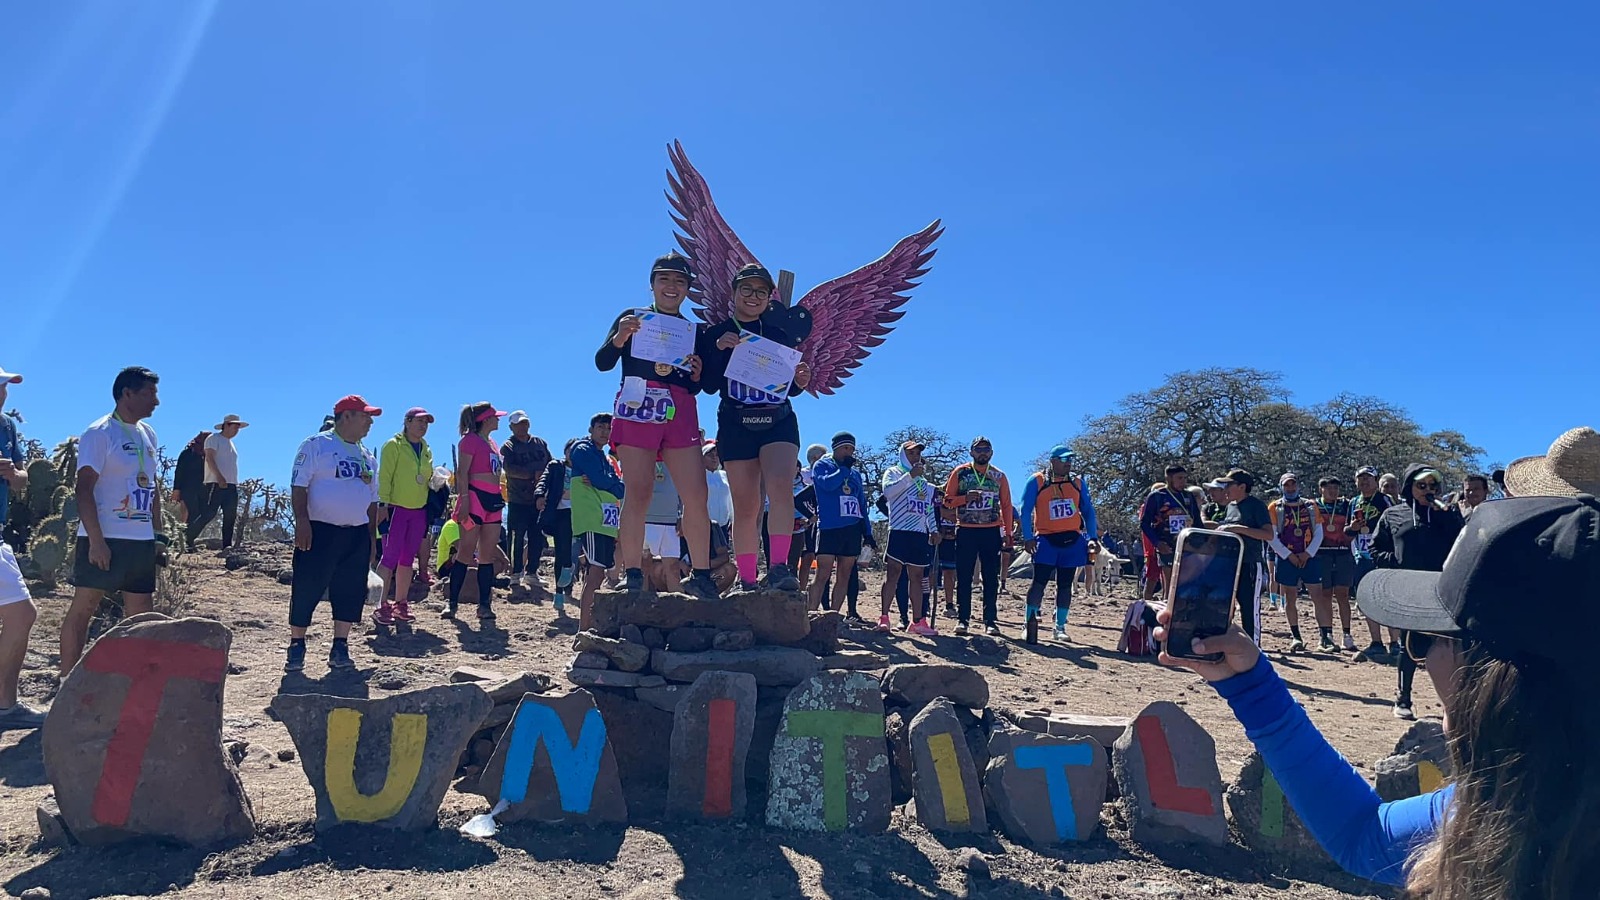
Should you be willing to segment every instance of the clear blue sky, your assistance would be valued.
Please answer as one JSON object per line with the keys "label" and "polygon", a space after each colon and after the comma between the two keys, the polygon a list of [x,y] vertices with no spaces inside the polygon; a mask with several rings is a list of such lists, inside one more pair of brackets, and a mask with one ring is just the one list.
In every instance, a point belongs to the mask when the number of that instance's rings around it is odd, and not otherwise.
{"label": "clear blue sky", "polygon": [[[609,402],[618,376],[594,371],[592,353],[618,309],[645,301],[648,261],[673,245],[664,188],[667,143],[680,138],[743,240],[771,266],[796,270],[802,290],[871,260],[936,217],[947,224],[936,261],[897,329],[836,396],[798,404],[808,442],[848,427],[867,440],[908,422],[994,438],[999,464],[1013,471],[1119,398],[1186,367],[1246,365],[1282,371],[1301,403],[1349,390],[1402,403],[1428,428],[1457,427],[1499,460],[1540,451],[1566,427],[1600,419],[1591,391],[1600,281],[1600,8],[1592,4],[878,3],[174,2],[8,4],[0,9],[0,364],[29,376],[10,396],[32,435],[53,443],[110,409],[109,380],[122,364],[148,364],[163,376],[156,426],[169,449],[233,411],[255,423],[240,441],[244,472],[286,482],[295,445],[343,393],[360,392],[389,410],[373,433],[386,438],[413,403],[447,414],[478,398],[531,412],[536,431],[560,443]],[[1243,340],[1232,325],[1247,318],[1279,327]]]}

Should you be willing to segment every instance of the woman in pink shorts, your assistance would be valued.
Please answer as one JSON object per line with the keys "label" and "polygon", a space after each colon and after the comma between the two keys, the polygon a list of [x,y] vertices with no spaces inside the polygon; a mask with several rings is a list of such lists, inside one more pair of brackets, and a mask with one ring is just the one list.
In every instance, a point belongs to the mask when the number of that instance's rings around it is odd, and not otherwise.
{"label": "woman in pink shorts", "polygon": [[458,495],[454,516],[461,530],[449,576],[448,606],[444,618],[455,618],[463,585],[470,567],[476,563],[479,595],[477,618],[491,622],[495,617],[491,602],[496,563],[505,559],[499,545],[504,500],[501,490],[501,460],[498,449],[489,437],[498,427],[500,418],[506,415],[485,401],[463,407],[459,422],[460,439],[456,473]]}
{"label": "woman in pink shorts", "polygon": [[[596,356],[597,368],[608,372],[621,363],[623,382],[614,404],[612,437],[621,465],[625,488],[617,544],[618,564],[625,569],[624,590],[644,590],[642,563],[646,514],[654,488],[656,461],[665,463],[682,500],[682,531],[690,551],[692,574],[680,583],[684,592],[708,600],[720,596],[710,573],[710,527],[697,407],[702,360],[691,352],[678,365],[635,357],[631,340],[649,318],[659,316],[686,319],[681,310],[694,276],[687,258],[674,252],[655,260],[650,279],[654,303],[648,308],[627,309],[616,318]],[[702,328],[694,326],[696,339]]]}
{"label": "woman in pink shorts", "polygon": [[[379,477],[380,521],[388,520],[388,533],[384,541],[380,572],[385,582],[385,596],[373,614],[374,621],[380,625],[414,621],[408,602],[413,576],[413,564],[428,530],[427,504],[434,457],[424,437],[435,418],[425,408],[413,407],[407,411],[402,431],[382,446],[380,453]],[[393,605],[388,598],[388,590],[392,583],[395,597]]]}

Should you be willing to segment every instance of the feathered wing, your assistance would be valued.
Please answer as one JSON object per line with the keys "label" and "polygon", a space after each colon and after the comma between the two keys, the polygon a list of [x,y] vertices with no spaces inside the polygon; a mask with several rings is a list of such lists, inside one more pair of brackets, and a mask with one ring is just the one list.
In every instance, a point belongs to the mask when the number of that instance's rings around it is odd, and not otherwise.
{"label": "feathered wing", "polygon": [[901,239],[886,255],[869,264],[814,288],[797,304],[806,308],[813,318],[813,333],[799,346],[813,372],[807,390],[814,395],[833,394],[873,348],[881,344],[894,322],[904,315],[899,309],[909,298],[908,292],[927,271],[927,265],[937,251],[931,247],[942,233],[941,221],[936,220],[920,232]]}
{"label": "feathered wing", "polygon": [[691,258],[696,277],[689,296],[699,306],[694,312],[704,321],[713,325],[732,317],[732,281],[739,268],[748,263],[759,262],[733,231],[716,208],[706,181],[689,161],[680,143],[675,141],[668,149],[673,168],[668,174],[670,189],[665,193],[673,211],[672,217],[681,233],[675,235],[682,252]]}

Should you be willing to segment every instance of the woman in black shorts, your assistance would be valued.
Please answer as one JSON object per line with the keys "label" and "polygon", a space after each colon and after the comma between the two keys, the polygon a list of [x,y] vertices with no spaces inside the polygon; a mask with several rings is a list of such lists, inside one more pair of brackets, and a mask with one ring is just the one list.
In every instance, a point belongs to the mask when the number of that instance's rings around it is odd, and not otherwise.
{"label": "woman in black shorts", "polygon": [[[747,590],[756,588],[763,497],[762,484],[781,486],[792,481],[794,461],[799,453],[798,423],[789,399],[806,388],[811,378],[810,367],[802,361],[796,368],[792,383],[784,394],[769,393],[727,378],[725,372],[733,350],[747,332],[792,348],[801,342],[775,321],[764,320],[775,283],[767,269],[753,263],[740,269],[733,281],[733,317],[702,332],[697,355],[705,362],[702,390],[719,392],[717,445],[727,472],[734,509],[733,549],[741,587]],[[781,525],[771,536],[770,586],[780,590],[797,591],[800,585],[788,561],[792,536]],[[769,520],[775,524],[793,521],[793,494],[779,489],[770,494]]]}

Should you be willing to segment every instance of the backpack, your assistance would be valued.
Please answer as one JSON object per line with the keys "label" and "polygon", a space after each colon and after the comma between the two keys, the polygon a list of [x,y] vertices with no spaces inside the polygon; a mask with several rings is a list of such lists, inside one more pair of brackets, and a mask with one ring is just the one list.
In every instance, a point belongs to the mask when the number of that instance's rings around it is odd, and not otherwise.
{"label": "backpack", "polygon": [[1137,599],[1129,604],[1124,619],[1122,634],[1117,647],[1118,651],[1133,656],[1152,656],[1158,654],[1160,649],[1153,636],[1153,630],[1156,624],[1155,609],[1141,599]]}

